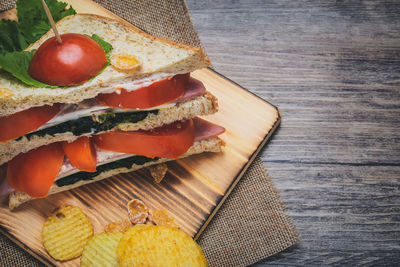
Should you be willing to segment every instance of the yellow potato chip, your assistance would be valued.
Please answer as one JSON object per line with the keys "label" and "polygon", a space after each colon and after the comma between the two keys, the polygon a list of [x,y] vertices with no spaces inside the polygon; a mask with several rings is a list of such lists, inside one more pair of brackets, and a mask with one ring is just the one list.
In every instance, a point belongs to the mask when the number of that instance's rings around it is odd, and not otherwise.
{"label": "yellow potato chip", "polygon": [[146,222],[148,215],[149,210],[147,206],[141,201],[137,199],[132,199],[134,200],[129,201],[127,207],[128,205],[128,212],[131,223],[135,225],[136,224],[143,224]]}
{"label": "yellow potato chip", "polygon": [[42,238],[44,246],[47,251],[54,259],[63,261],[79,257],[82,253],[83,248],[88,240],[93,236],[93,225],[79,207],[67,205],[63,205],[55,211],[45,222],[42,231]]}
{"label": "yellow potato chip", "polygon": [[130,221],[131,220],[126,219],[126,220],[116,222],[112,222],[108,224],[104,227],[104,231],[108,233],[117,232],[126,232],[132,225]]}
{"label": "yellow potato chip", "polygon": [[168,215],[167,211],[163,210],[156,210],[151,212],[151,220],[157,225],[162,226],[166,226],[176,228],[178,228],[178,226],[175,222],[173,218]]}
{"label": "yellow potato chip", "polygon": [[137,232],[150,226],[151,225],[140,224],[138,224],[133,227],[132,227],[127,231],[123,234],[123,236],[120,241],[117,248],[117,254],[118,258],[121,258],[123,255],[125,248],[126,245],[131,236],[132,236],[137,233]]}
{"label": "yellow potato chip", "polygon": [[118,260],[116,252],[116,249],[121,238],[122,238],[123,234],[119,232],[112,233],[103,233],[97,234],[90,239],[87,243],[83,250],[81,261],[81,267],[87,267],[94,266],[92,267],[103,266],[118,266]]}
{"label": "yellow potato chip", "polygon": [[172,266],[191,266],[195,267],[200,266],[208,266],[207,261],[200,247],[192,238],[182,231],[178,229],[162,226],[151,226],[138,231],[131,236],[127,241],[124,247],[124,252],[118,256],[119,260],[121,266],[135,267],[136,266],[161,266],[165,267]]}

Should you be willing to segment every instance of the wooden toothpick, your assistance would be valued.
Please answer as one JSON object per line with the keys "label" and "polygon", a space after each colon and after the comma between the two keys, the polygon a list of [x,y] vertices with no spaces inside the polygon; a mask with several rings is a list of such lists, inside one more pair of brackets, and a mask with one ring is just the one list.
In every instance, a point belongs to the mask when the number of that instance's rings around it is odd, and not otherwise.
{"label": "wooden toothpick", "polygon": [[44,0],[42,0],[42,4],[46,14],[48,18],[51,25],[53,31],[59,44],[63,43],[62,42],[60,35],[55,25],[55,23],[48,7]]}

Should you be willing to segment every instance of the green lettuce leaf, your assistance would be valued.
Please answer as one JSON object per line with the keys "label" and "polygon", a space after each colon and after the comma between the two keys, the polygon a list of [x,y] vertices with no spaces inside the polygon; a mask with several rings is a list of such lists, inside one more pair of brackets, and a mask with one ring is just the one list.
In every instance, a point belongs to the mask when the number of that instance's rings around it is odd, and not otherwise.
{"label": "green lettuce leaf", "polygon": [[[17,0],[17,15],[20,27],[26,39],[29,43],[33,43],[46,33],[51,27],[40,0]],[[55,22],[56,22],[63,18],[63,17],[76,14],[75,10],[71,7],[67,9],[68,4],[63,2],[59,2],[56,0],[45,0],[46,3],[52,15]]]}
{"label": "green lettuce leaf", "polygon": [[36,87],[47,87],[54,88],[57,86],[48,85],[40,82],[34,79],[30,76],[28,72],[30,63],[34,53],[34,51],[16,51],[14,52],[10,52],[0,56],[0,66],[5,70],[21,81],[28,85]]}
{"label": "green lettuce leaf", "polygon": [[16,21],[8,20],[1,20],[0,23],[0,55],[2,51],[3,52],[7,52],[20,51],[26,48],[29,44],[25,39],[19,26],[17,22]]}
{"label": "green lettuce leaf", "polygon": [[113,49],[112,45],[109,43],[103,40],[102,38],[95,34],[91,35],[93,36],[86,35],[96,41],[102,48],[105,52],[107,54]]}
{"label": "green lettuce leaf", "polygon": [[[17,11],[18,22],[9,20],[0,20],[0,55],[8,52],[21,51],[25,49],[30,44],[36,41],[50,29],[50,24],[45,13],[40,0],[17,0]],[[56,0],[45,0],[53,17],[56,22],[66,16],[76,14],[75,10],[71,7],[67,8],[67,4]]]}

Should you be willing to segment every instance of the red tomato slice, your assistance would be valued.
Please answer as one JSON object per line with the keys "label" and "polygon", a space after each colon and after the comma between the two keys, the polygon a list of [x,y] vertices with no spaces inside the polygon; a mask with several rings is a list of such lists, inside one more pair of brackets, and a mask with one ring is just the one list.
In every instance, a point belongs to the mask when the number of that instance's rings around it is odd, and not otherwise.
{"label": "red tomato slice", "polygon": [[15,113],[15,114],[0,117],[0,142],[6,142],[15,139],[35,130],[53,118],[60,110],[61,104],[56,104],[52,106],[47,105],[39,107],[35,107]]}
{"label": "red tomato slice", "polygon": [[176,75],[160,81],[155,82],[148,86],[137,89],[138,90],[128,91],[122,88],[121,89],[120,93],[100,94],[95,98],[102,104],[111,107],[118,107],[124,109],[146,109],[167,103],[177,99],[183,96],[189,80],[190,74],[191,73]]}
{"label": "red tomato slice", "polygon": [[91,172],[95,172],[97,164],[97,158],[96,151],[93,144],[90,141],[89,137],[84,136],[79,138],[73,142],[69,143],[67,142],[63,142],[62,145],[64,151],[72,165],[78,169],[82,171]]}
{"label": "red tomato slice", "polygon": [[53,143],[19,155],[8,162],[7,171],[7,180],[10,186],[15,189],[26,193],[32,197],[37,198],[42,198],[47,196],[50,189],[62,166],[64,158],[64,153],[60,143]]}
{"label": "red tomato slice", "polygon": [[148,131],[133,131],[129,132],[117,131],[109,132],[93,136],[94,141],[97,146],[102,149],[116,152],[140,155],[148,157],[177,158],[183,155],[193,144],[195,136],[195,129],[193,121],[190,119],[184,122],[177,122]]}

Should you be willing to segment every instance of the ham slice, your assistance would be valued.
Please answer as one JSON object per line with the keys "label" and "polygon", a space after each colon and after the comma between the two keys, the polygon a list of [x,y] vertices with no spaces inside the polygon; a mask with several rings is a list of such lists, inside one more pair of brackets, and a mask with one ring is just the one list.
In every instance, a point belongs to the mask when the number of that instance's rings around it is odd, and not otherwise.
{"label": "ham slice", "polygon": [[0,177],[0,197],[3,196],[8,195],[15,190],[8,184],[7,179],[5,174]]}
{"label": "ham slice", "polygon": [[188,86],[185,91],[184,95],[180,98],[176,100],[175,99],[175,103],[179,102],[183,102],[188,100],[193,99],[204,94],[205,94],[206,90],[202,82],[194,78],[190,77],[189,80]]}
{"label": "ham slice", "polygon": [[195,142],[196,141],[204,140],[210,138],[215,137],[225,132],[225,128],[221,126],[217,125],[205,120],[198,117],[197,117],[193,119],[196,132],[195,138]]}
{"label": "ham slice", "polygon": [[[199,141],[215,137],[225,132],[225,128],[207,121],[203,119],[197,117],[193,119],[195,128],[196,130],[195,141]],[[132,154],[119,153],[102,150],[97,148],[98,165],[102,165],[107,163],[125,158],[132,156]],[[72,174],[79,172],[69,161],[66,157],[56,180]],[[1,175],[0,180],[0,196],[7,195],[15,190],[9,186],[7,182],[6,175]]]}

